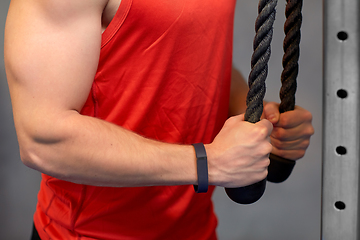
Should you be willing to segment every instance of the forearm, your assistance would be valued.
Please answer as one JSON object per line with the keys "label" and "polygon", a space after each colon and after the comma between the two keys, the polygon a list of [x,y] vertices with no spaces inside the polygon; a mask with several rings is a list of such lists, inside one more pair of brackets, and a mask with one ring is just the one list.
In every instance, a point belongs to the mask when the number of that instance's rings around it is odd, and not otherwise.
{"label": "forearm", "polygon": [[[8,15],[6,27],[4,56],[8,82],[13,107],[15,126],[17,131],[22,160],[27,165],[49,175],[65,180],[78,183],[102,186],[137,186],[197,184],[195,153],[192,146],[161,143],[144,138],[113,124],[94,118],[83,116],[78,113],[82,108],[88,97],[98,68],[101,47],[102,15],[107,1],[57,1],[20,0],[12,2]],[[218,140],[204,147],[208,154],[209,184],[227,187],[245,186],[263,179],[266,172],[267,158],[268,152],[259,155],[257,149],[268,149],[269,124],[263,123],[257,125],[244,122],[242,116],[230,120],[229,126]]]}
{"label": "forearm", "polygon": [[62,119],[54,122],[50,121],[43,121],[35,133],[30,133],[25,137],[18,137],[23,160],[29,166],[49,175],[65,180],[77,183],[101,186],[126,187],[139,186],[197,184],[195,155],[192,146],[162,143],[148,139],[110,123],[94,118],[80,115],[75,111]]}

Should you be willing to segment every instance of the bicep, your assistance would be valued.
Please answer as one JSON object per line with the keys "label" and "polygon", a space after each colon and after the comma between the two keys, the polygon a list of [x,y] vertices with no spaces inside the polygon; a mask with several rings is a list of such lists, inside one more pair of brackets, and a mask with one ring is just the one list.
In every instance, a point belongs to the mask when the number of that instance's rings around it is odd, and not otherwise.
{"label": "bicep", "polygon": [[9,86],[15,114],[21,112],[23,118],[30,117],[23,114],[34,112],[40,115],[58,111],[71,110],[80,110],[88,95],[97,67],[99,57],[101,37],[101,6],[94,3],[96,1],[54,0],[45,1],[41,0],[13,0],[9,10],[5,33],[5,60]]}

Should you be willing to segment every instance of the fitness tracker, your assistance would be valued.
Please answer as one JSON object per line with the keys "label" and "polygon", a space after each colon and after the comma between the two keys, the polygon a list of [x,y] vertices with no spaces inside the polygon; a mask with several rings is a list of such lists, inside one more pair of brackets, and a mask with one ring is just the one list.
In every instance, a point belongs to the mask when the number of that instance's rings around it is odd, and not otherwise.
{"label": "fitness tracker", "polygon": [[196,193],[206,193],[208,190],[208,174],[207,157],[205,148],[203,143],[195,143],[197,144],[192,144],[195,150],[197,161],[197,169],[198,181],[198,185],[194,185],[194,189]]}

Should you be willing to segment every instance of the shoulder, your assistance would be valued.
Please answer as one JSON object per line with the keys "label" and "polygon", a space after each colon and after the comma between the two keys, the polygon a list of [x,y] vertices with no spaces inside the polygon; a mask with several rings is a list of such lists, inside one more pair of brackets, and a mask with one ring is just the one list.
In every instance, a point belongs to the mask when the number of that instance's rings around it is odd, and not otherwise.
{"label": "shoulder", "polygon": [[104,10],[108,3],[113,0],[11,0],[10,4],[9,13],[12,9],[23,10],[30,10],[37,9],[42,12],[53,11],[53,13],[69,11],[66,14],[70,14],[74,12],[81,11],[85,13],[90,10],[90,11],[96,9],[101,12]]}

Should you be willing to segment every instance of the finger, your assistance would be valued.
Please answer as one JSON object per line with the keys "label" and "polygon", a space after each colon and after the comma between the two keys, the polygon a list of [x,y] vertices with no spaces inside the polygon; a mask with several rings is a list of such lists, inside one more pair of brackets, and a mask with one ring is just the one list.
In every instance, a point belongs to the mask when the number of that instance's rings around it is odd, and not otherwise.
{"label": "finger", "polygon": [[275,148],[274,147],[272,153],[280,157],[285,158],[290,160],[294,160],[294,161],[304,157],[306,150],[282,150]]}
{"label": "finger", "polygon": [[277,127],[286,128],[284,129],[294,128],[306,122],[311,123],[312,121],[312,114],[308,111],[298,106],[296,106],[294,110],[282,113],[279,120],[275,125]]}
{"label": "finger", "polygon": [[271,138],[271,143],[274,148],[281,150],[306,150],[308,147],[310,143],[310,139],[306,138],[307,139],[299,139],[292,141],[280,141],[277,139]]}
{"label": "finger", "polygon": [[279,140],[280,141],[294,141],[296,140],[310,138],[314,133],[314,129],[312,125],[310,124],[300,124],[302,125],[296,127],[287,129],[279,127],[274,127],[274,128],[270,136],[275,139]]}
{"label": "finger", "polygon": [[264,107],[263,114],[264,114],[264,118],[268,120],[273,124],[277,124],[280,118],[279,106],[280,105],[274,102],[269,102],[271,103],[267,103]]}
{"label": "finger", "polygon": [[273,130],[273,124],[269,121],[267,119],[263,119],[259,121],[260,122],[255,123],[256,125],[261,126],[266,128],[269,134],[267,135],[270,135]]}

